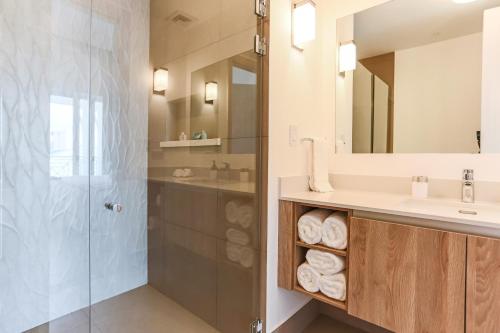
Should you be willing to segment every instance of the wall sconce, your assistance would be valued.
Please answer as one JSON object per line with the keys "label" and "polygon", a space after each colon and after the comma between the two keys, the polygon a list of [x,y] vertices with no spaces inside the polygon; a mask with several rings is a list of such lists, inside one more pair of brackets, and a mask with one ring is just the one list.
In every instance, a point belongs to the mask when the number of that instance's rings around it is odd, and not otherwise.
{"label": "wall sconce", "polygon": [[357,49],[356,45],[353,40],[345,43],[341,43],[339,49],[339,56],[338,64],[340,73],[344,73],[350,71],[355,71],[357,64]]}
{"label": "wall sconce", "polygon": [[299,50],[303,51],[305,43],[315,40],[316,36],[316,6],[314,2],[310,0],[304,0],[292,4],[292,45]]}
{"label": "wall sconce", "polygon": [[158,94],[165,95],[165,91],[168,89],[169,74],[167,69],[159,68],[154,70],[154,75],[153,90],[155,94]]}
{"label": "wall sconce", "polygon": [[217,82],[212,82],[214,81],[210,82],[207,82],[205,85],[205,102],[209,104],[213,104],[216,99],[218,98],[218,86]]}

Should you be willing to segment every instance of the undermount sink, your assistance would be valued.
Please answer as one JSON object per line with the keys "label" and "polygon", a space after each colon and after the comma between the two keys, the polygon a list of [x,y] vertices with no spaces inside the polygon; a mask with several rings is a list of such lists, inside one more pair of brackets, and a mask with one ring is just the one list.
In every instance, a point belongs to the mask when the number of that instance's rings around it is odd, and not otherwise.
{"label": "undermount sink", "polygon": [[427,211],[432,214],[441,214],[450,215],[457,214],[464,217],[468,216],[489,217],[493,218],[497,217],[500,221],[500,205],[485,203],[464,203],[457,201],[434,199],[412,199],[414,198],[403,201],[400,205],[402,208],[421,211]]}

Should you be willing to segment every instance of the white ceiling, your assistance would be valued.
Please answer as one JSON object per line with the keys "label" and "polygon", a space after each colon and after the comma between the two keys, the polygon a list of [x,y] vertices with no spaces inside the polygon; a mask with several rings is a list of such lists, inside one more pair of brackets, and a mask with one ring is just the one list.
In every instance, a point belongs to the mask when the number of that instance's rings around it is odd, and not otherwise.
{"label": "white ceiling", "polygon": [[475,2],[466,4],[457,4],[450,0],[394,0],[356,14],[354,19],[355,23],[354,34],[360,59],[427,44],[483,31],[482,30],[483,10],[500,6],[500,0],[479,0]]}

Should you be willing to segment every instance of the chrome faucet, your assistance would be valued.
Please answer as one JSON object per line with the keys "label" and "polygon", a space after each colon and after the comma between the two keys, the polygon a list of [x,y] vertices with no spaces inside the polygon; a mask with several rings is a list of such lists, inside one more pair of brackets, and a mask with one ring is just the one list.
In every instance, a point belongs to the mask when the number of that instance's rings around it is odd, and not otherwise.
{"label": "chrome faucet", "polygon": [[224,162],[223,163],[224,167],[219,169],[219,178],[224,179],[229,179],[230,177],[230,173],[231,167],[230,163]]}
{"label": "chrome faucet", "polygon": [[474,203],[475,199],[474,188],[474,170],[470,169],[466,169],[463,171],[462,188],[462,202],[467,203]]}

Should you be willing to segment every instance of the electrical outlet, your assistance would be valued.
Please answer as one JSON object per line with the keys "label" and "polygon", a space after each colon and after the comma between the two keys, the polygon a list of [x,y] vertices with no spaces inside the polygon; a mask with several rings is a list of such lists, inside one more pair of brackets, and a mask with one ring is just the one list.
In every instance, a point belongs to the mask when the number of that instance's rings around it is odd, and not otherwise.
{"label": "electrical outlet", "polygon": [[299,142],[299,138],[298,127],[294,125],[290,125],[289,130],[289,144],[292,148],[293,147],[297,146]]}

